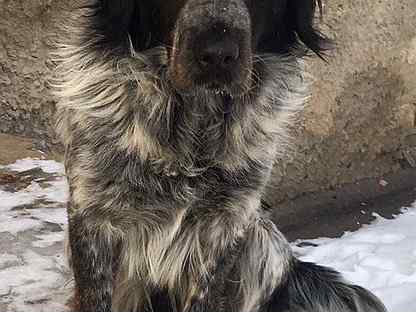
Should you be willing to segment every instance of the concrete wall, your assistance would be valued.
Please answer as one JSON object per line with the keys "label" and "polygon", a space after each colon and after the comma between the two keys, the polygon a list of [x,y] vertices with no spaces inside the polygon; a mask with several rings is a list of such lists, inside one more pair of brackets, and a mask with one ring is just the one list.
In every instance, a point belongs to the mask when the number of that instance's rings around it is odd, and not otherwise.
{"label": "concrete wall", "polygon": [[[327,64],[316,58],[308,60],[310,70],[316,78],[313,96],[299,123],[293,130],[296,143],[293,151],[285,160],[278,160],[268,197],[274,203],[310,192],[331,189],[369,177],[380,177],[388,173],[402,169],[414,163],[416,140],[415,120],[416,90],[416,0],[380,0],[374,1],[352,0],[331,0],[326,2],[322,30],[336,40],[338,46]],[[45,82],[49,74],[47,54],[49,43],[54,34],[51,21],[59,15],[66,2],[62,0],[0,0],[0,132],[29,135],[44,143],[54,141],[51,126],[54,107]]]}
{"label": "concrete wall", "polygon": [[292,157],[276,166],[273,184],[268,195],[273,203],[310,192],[331,189],[366,178],[377,177],[408,167],[414,160],[416,142],[415,138],[416,100],[416,0],[400,0],[396,1],[384,0],[371,1],[353,0],[331,0],[326,2],[322,26],[322,30],[336,40],[337,48],[327,65],[317,58],[309,61],[310,68],[316,79],[312,98],[299,124],[294,131],[297,141],[295,152]]}
{"label": "concrete wall", "polygon": [[41,0],[0,0],[0,132],[31,136],[43,141],[49,141],[52,135],[51,120],[54,110],[53,101],[48,91],[46,81],[49,74],[48,48],[50,44],[53,18],[58,15],[65,1]]}

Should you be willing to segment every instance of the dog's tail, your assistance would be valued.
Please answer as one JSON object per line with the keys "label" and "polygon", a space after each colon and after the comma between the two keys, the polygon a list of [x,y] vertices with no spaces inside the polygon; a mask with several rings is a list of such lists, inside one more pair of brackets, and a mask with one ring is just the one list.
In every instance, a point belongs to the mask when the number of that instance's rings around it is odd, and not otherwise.
{"label": "dog's tail", "polygon": [[347,283],[339,273],[329,268],[306,262],[295,260],[285,283],[280,286],[274,293],[271,299],[261,312],[387,312],[386,308],[377,297],[365,289],[361,287]]}

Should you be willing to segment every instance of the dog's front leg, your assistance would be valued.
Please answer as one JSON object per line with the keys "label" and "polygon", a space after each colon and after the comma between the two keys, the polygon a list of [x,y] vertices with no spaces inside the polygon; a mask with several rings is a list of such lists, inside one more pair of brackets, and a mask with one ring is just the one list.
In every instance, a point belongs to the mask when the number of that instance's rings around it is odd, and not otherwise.
{"label": "dog's front leg", "polygon": [[111,300],[112,296],[115,265],[116,261],[115,257],[116,239],[110,223],[88,217],[84,217],[78,215],[70,218],[69,223],[69,236],[72,260],[72,264],[75,280],[75,285],[78,297],[79,312],[112,312],[112,307]]}
{"label": "dog's front leg", "polygon": [[224,251],[220,259],[216,259],[215,264],[212,269],[210,280],[200,285],[204,291],[204,295],[200,298],[194,301],[190,308],[189,312],[209,312],[213,311],[220,312],[229,312],[236,311],[235,307],[238,303],[239,289],[236,281],[238,277],[235,272],[237,263],[240,256],[240,244],[238,241],[235,245],[231,246],[228,250]]}

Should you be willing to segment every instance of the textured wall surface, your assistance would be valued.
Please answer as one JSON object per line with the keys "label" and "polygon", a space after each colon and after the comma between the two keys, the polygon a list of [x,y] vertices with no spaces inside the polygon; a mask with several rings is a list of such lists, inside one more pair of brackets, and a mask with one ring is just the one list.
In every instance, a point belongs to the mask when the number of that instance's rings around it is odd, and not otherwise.
{"label": "textured wall surface", "polygon": [[41,140],[50,139],[52,134],[51,125],[51,119],[54,109],[53,101],[47,89],[46,81],[49,74],[48,67],[48,48],[52,37],[52,18],[58,15],[65,1],[41,0],[0,0],[0,132],[33,136]]}
{"label": "textured wall surface", "polygon": [[330,189],[365,178],[380,177],[385,174],[414,164],[416,92],[416,0],[400,0],[396,1],[384,0],[373,1],[351,0],[331,0],[326,2],[321,29],[336,41],[337,48],[326,64],[318,59],[309,60],[310,70],[316,78],[312,97],[298,127],[294,131],[297,141],[292,159],[277,163],[269,197],[275,202],[313,191]]}
{"label": "textured wall surface", "polygon": [[[311,99],[297,127],[293,130],[296,143],[291,156],[277,162],[269,197],[274,202],[295,197],[304,193],[328,189],[369,177],[381,176],[414,163],[416,140],[415,124],[416,84],[416,0],[382,0],[374,1],[352,0],[326,0],[322,29],[337,41],[337,47],[327,64],[316,58],[308,60],[310,70],[316,78]],[[49,74],[47,52],[53,35],[52,20],[59,15],[66,1],[60,0],[0,0],[0,132],[28,135],[40,141],[53,141],[51,126],[54,107],[45,82]]]}

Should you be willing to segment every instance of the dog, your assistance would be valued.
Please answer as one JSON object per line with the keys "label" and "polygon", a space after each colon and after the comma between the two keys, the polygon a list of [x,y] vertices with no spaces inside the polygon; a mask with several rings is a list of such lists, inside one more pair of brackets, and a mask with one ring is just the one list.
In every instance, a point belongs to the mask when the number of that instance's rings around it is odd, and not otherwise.
{"label": "dog", "polygon": [[136,312],[141,311],[170,312],[386,312],[382,303],[368,291],[345,281],[334,270],[296,259],[287,241],[270,220],[262,198],[274,161],[290,142],[287,129],[308,96],[309,78],[304,69],[302,58],[312,51],[322,58],[331,41],[314,28],[315,10],[322,5],[310,0],[85,0],[65,19],[66,31],[55,53],[56,71],[53,87],[57,99],[57,130],[65,147],[65,165],[70,187],[68,211],[71,260],[80,312]]}

